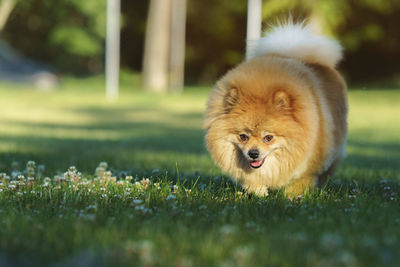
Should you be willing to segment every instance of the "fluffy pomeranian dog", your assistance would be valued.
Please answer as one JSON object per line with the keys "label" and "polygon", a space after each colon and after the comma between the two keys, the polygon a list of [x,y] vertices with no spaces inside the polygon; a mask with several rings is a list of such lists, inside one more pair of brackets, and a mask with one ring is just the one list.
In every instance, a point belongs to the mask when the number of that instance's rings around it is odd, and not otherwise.
{"label": "fluffy pomeranian dog", "polygon": [[324,36],[315,34],[304,24],[287,23],[276,26],[264,37],[259,39],[251,51],[251,58],[238,65],[218,81],[208,100],[204,126],[206,130],[206,145],[215,163],[224,171],[228,173],[247,190],[261,196],[268,195],[268,188],[278,189],[283,188],[288,196],[300,195],[312,188],[323,185],[329,176],[333,175],[345,153],[347,130],[347,87],[339,73],[335,70],[335,66],[342,57],[342,49],[339,43]]}

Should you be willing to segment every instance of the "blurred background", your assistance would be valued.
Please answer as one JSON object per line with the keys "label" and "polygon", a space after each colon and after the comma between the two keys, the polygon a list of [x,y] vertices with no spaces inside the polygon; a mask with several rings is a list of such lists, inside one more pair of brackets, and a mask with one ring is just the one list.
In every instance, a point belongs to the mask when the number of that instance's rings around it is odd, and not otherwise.
{"label": "blurred background", "polygon": [[[48,70],[60,76],[70,76],[85,77],[104,73],[104,62],[106,27],[106,0],[92,0],[86,1],[74,0],[0,0],[0,73],[9,53],[21,55],[30,60],[30,68]],[[396,85],[400,82],[400,0],[310,0],[300,1],[294,0],[264,0],[262,9],[263,29],[280,18],[285,18],[290,12],[297,21],[307,18],[320,27],[323,32],[339,39],[345,48],[345,57],[339,67],[351,85],[367,85],[373,83]],[[243,59],[245,50],[247,1],[239,0],[187,0],[186,18],[185,73],[185,85],[210,85],[225,72]],[[165,13],[165,2],[172,1],[142,0],[135,1],[121,0],[121,68],[129,74],[139,73],[143,70],[146,25]],[[164,5],[164,9],[151,16],[149,10],[151,1],[155,5]],[[164,31],[163,27],[158,26],[159,31]],[[4,74],[0,78],[5,79]]]}
{"label": "blurred background", "polygon": [[[245,58],[247,14],[247,0],[121,0],[120,7],[109,8],[116,16],[116,28],[110,28],[113,34],[120,32],[120,44],[107,41],[107,4],[118,4],[119,0],[0,0],[0,171],[11,171],[29,160],[45,165],[49,175],[65,170],[73,164],[82,172],[92,173],[100,161],[107,161],[112,168],[135,175],[151,175],[167,170],[171,173],[187,173],[191,178],[203,175],[222,175],[215,166],[204,147],[202,121],[208,95],[217,79]],[[338,66],[350,86],[349,99],[350,103],[348,157],[339,176],[351,179],[362,170],[380,175],[377,171],[384,171],[387,178],[397,178],[400,158],[400,90],[394,90],[400,88],[400,0],[265,0],[257,14],[261,14],[263,30],[268,30],[268,26],[291,15],[296,20],[307,19],[313,28],[339,40],[345,48],[344,60]],[[105,61],[121,67],[120,73],[109,72],[119,79],[119,99],[110,103],[105,98]],[[111,60],[106,60],[106,48],[112,46]],[[114,79],[113,86],[118,89],[118,80]]]}

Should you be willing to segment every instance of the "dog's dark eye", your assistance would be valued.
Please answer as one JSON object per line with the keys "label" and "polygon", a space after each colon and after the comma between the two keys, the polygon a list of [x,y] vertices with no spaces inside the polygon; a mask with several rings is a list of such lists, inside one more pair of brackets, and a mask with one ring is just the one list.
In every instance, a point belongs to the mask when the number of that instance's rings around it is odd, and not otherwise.
{"label": "dog's dark eye", "polygon": [[245,134],[240,134],[239,137],[240,141],[245,142],[249,140],[249,137]]}
{"label": "dog's dark eye", "polygon": [[264,141],[267,142],[267,143],[272,141],[274,137],[271,135],[267,135],[264,137]]}

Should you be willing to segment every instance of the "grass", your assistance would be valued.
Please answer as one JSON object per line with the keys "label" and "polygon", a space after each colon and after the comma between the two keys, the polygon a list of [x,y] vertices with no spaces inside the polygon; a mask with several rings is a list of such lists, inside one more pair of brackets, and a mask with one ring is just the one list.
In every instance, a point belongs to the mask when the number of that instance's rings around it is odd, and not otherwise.
{"label": "grass", "polygon": [[188,88],[183,95],[160,96],[141,92],[124,82],[119,102],[110,104],[105,101],[101,82],[97,79],[82,81],[64,80],[61,90],[54,92],[38,92],[19,86],[0,84],[0,171],[7,174],[0,174],[0,266],[109,266],[113,265],[174,266],[398,266],[400,262],[400,127],[400,90],[352,90],[349,94],[350,102],[348,156],[336,176],[324,189],[294,200],[285,199],[279,191],[266,198],[258,198],[244,193],[214,166],[203,145],[202,116],[209,88]]}

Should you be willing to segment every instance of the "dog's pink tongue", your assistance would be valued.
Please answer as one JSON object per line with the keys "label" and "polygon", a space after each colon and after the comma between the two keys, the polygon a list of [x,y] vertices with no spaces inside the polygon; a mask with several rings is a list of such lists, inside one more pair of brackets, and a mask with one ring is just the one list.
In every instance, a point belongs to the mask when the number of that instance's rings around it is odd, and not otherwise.
{"label": "dog's pink tongue", "polygon": [[258,167],[262,164],[262,160],[258,160],[260,161],[254,161],[249,164],[253,167]]}

